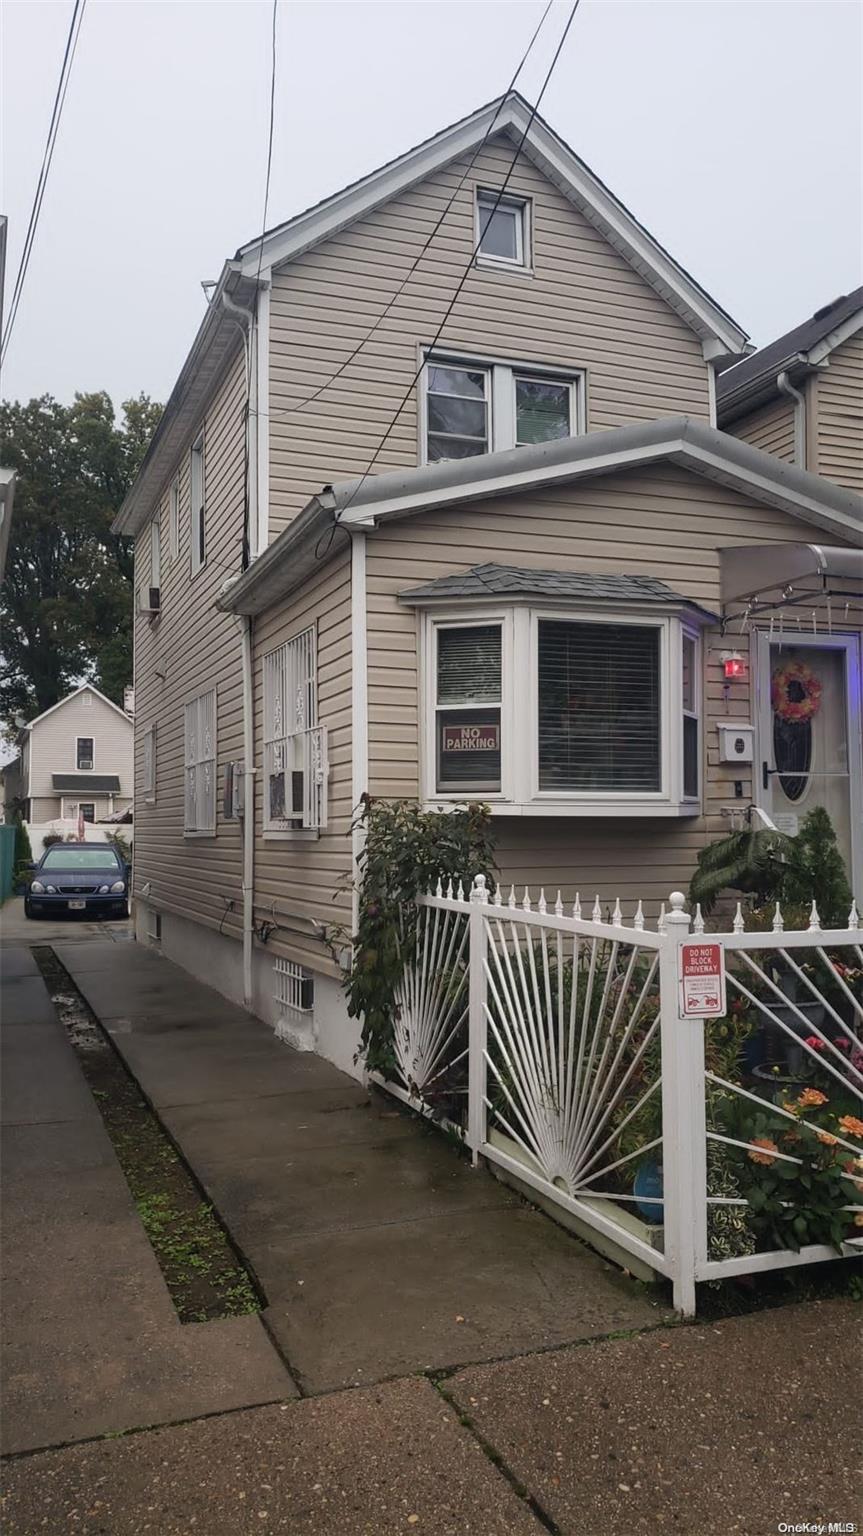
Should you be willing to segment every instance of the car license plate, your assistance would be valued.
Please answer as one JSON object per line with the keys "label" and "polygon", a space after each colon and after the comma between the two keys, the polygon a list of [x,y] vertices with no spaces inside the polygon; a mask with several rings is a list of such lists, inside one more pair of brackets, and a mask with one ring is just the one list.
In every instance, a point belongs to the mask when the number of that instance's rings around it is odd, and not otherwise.
{"label": "car license plate", "polygon": [[85,900],[70,899],[68,903],[69,910],[83,910],[86,908],[86,904]]}

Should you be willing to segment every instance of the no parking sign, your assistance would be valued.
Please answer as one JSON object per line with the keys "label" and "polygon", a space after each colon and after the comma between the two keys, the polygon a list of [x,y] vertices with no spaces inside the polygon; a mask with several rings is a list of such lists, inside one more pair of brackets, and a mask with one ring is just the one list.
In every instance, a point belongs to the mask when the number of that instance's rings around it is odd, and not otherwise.
{"label": "no parking sign", "polygon": [[721,942],[686,941],[680,945],[679,974],[679,1013],[681,1018],[701,1018],[721,1016],[726,1012],[726,987],[724,947]]}

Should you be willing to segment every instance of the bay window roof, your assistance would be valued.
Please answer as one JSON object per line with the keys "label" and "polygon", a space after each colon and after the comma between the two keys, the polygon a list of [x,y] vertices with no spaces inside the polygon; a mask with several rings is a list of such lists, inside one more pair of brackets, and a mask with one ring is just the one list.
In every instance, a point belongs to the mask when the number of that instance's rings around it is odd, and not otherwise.
{"label": "bay window roof", "polygon": [[647,576],[541,570],[487,563],[462,572],[443,577],[399,594],[399,600],[407,604],[422,605],[440,600],[476,599],[503,596],[532,598],[573,599],[585,602],[608,602],[636,606],[647,603],[687,609],[712,622],[718,617],[676,592],[660,580]]}

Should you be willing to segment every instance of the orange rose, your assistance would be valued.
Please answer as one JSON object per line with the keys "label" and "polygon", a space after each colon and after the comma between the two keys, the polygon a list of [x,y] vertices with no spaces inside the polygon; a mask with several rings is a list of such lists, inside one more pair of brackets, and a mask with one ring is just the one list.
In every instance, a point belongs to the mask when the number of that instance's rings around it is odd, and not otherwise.
{"label": "orange rose", "polygon": [[825,1131],[819,1131],[817,1134],[818,1140],[824,1144],[829,1146],[836,1145],[838,1141],[837,1137]]}
{"label": "orange rose", "polygon": [[827,1103],[827,1096],[818,1090],[811,1088],[806,1088],[800,1094],[797,1101],[801,1107],[816,1107]]}
{"label": "orange rose", "polygon": [[751,1147],[764,1149],[761,1153],[750,1149],[748,1153],[749,1159],[758,1164],[771,1165],[775,1161],[775,1157],[767,1154],[778,1152],[777,1144],[768,1137],[755,1137],[751,1143]]}
{"label": "orange rose", "polygon": [[838,1124],[841,1129],[847,1133],[858,1138],[863,1138],[863,1120],[851,1115],[846,1115],[839,1118]]}

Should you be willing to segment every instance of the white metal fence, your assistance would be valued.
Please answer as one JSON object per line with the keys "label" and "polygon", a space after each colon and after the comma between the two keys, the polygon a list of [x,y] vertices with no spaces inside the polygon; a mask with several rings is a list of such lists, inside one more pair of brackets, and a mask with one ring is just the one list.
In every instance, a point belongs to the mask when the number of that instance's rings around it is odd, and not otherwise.
{"label": "white metal fence", "polygon": [[[863,1241],[863,950],[855,907],[845,929],[822,932],[814,907],[808,931],[784,933],[778,910],[771,933],[745,933],[739,907],[732,934],[706,936],[724,948],[728,988],[727,1012],[711,1019],[680,1017],[680,945],[691,936],[684,896],[673,892],[653,932],[646,927],[641,904],[627,923],[618,902],[606,917],[597,901],[587,917],[579,906],[490,892],[478,876],[469,895],[451,885],[419,900],[413,944],[397,993],[392,1092],[463,1136],[474,1157],[491,1161],[672,1282],[676,1307],[694,1314],[696,1283],[743,1272],[854,1254]],[[704,935],[704,922],[696,911],[692,936]],[[806,1239],[830,1227],[830,1241]]]}

